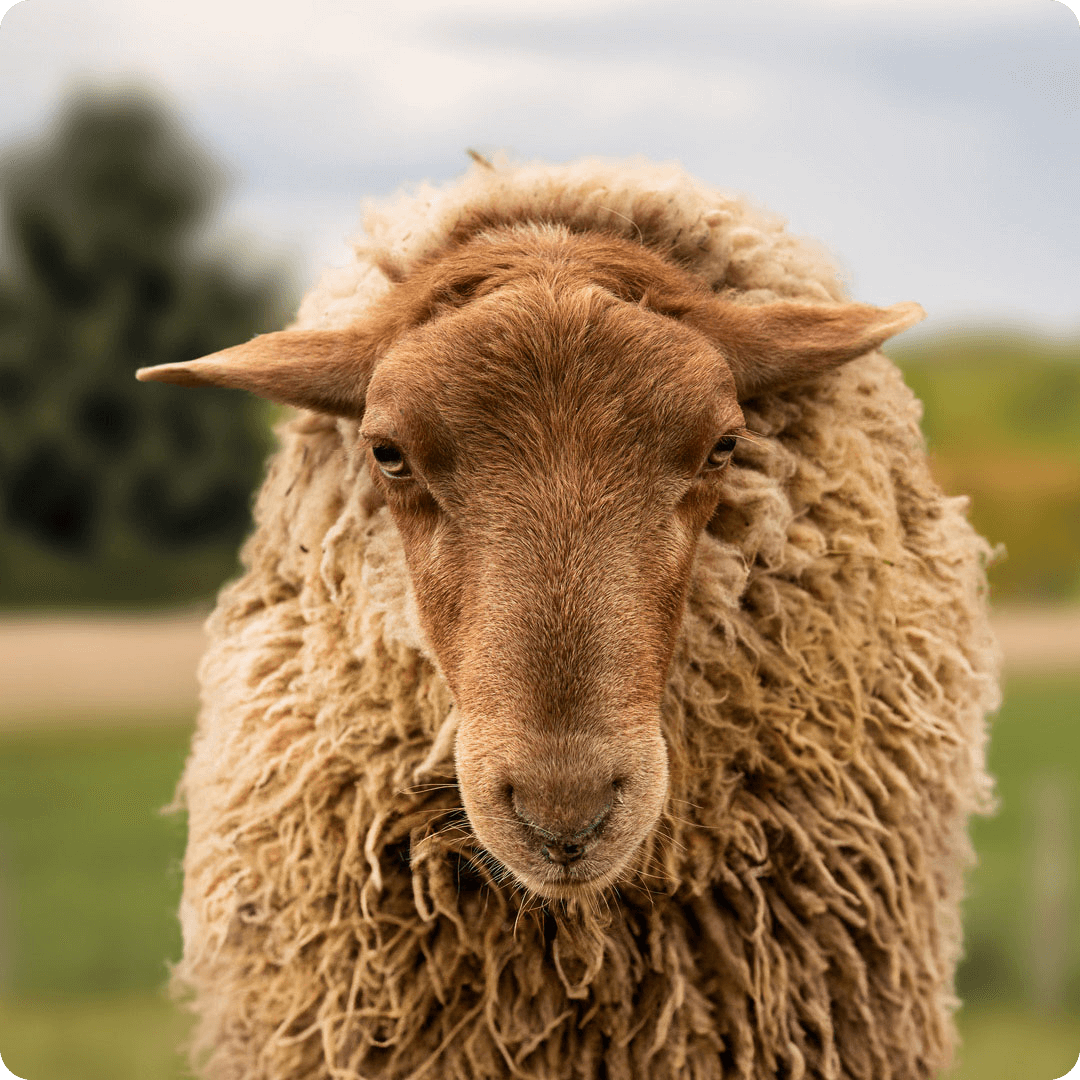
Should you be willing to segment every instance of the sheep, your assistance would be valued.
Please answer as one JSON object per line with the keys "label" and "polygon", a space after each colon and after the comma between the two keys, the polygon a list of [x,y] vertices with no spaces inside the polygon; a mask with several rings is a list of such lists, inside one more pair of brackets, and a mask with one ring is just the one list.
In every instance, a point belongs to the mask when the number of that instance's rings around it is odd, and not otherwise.
{"label": "sheep", "polygon": [[676,166],[588,161],[560,167],[480,161],[456,184],[420,188],[371,209],[352,266],[329,273],[302,302],[295,325],[203,359],[141,370],[140,379],[242,388],[300,410],[283,425],[243,553],[244,575],[221,592],[201,670],[202,710],[177,797],[189,814],[181,920],[185,950],[173,976],[199,1017],[191,1053],[201,1075],[218,1080],[421,1078],[926,1080],[951,1059],[967,818],[993,801],[984,765],[985,715],[997,705],[997,650],[988,627],[985,542],[967,524],[965,499],[945,497],[929,473],[916,401],[879,345],[923,316],[917,304],[878,308],[850,302],[828,258],[777,219],[694,181]]}

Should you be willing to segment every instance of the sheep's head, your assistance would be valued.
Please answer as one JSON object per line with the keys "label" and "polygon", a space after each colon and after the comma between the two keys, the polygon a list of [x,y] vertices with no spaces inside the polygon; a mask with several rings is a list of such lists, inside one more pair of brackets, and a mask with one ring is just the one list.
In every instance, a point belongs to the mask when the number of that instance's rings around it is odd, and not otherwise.
{"label": "sheep's head", "polygon": [[923,315],[917,305],[738,304],[719,295],[654,251],[620,239],[544,226],[517,226],[475,235],[417,269],[348,330],[270,334],[203,360],[143,370],[140,378],[243,387],[277,401],[361,418],[371,472],[399,529],[424,629],[460,712],[455,761],[462,801],[478,840],[527,888],[548,897],[601,888],[623,874],[661,813],[667,792],[667,765],[659,711],[698,537],[723,498],[726,465],[742,432],[741,400],[805,380],[867,352]]}

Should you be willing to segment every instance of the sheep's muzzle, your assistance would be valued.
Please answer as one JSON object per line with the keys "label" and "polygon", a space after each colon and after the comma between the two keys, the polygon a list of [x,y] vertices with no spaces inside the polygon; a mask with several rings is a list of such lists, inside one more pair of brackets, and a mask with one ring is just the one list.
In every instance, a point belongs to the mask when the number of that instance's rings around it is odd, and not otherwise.
{"label": "sheep's muzzle", "polygon": [[[644,714],[635,722],[566,725],[565,732],[543,736],[523,725],[510,726],[475,716],[463,719],[457,736],[457,766],[459,785],[472,827],[483,846],[529,890],[548,896],[564,896],[582,888],[599,889],[623,875],[662,810],[667,791],[667,752],[660,732],[658,711],[653,710],[650,723]],[[501,729],[502,737],[493,741],[492,732]]]}

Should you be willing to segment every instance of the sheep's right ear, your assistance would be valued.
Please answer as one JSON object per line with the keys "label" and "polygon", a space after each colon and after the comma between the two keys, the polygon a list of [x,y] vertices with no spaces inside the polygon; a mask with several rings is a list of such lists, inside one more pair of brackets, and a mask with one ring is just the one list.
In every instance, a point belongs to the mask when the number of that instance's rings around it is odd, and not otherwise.
{"label": "sheep's right ear", "polygon": [[243,389],[279,403],[351,417],[362,417],[364,398],[379,342],[375,336],[356,328],[344,330],[312,331],[281,331],[260,335],[245,343],[192,361],[165,364],[139,369],[135,376],[142,381],[157,381],[186,386],[216,386]]}

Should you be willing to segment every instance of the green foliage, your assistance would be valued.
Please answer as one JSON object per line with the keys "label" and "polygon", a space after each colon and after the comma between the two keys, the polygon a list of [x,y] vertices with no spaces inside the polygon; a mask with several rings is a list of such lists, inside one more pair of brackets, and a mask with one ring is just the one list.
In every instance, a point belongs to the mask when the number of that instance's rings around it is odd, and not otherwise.
{"label": "green foliage", "polygon": [[0,604],[123,604],[188,601],[210,594],[235,567],[235,549],[250,527],[249,504],[270,444],[265,404],[225,389],[186,394],[170,387],[137,384],[132,376],[138,366],[194,358],[281,326],[285,313],[281,275],[243,276],[222,256],[208,254],[205,225],[222,186],[221,169],[158,103],[144,96],[92,94],[71,101],[43,139],[13,148],[0,177],[0,191],[10,254],[0,285]]}
{"label": "green foliage", "polygon": [[1009,331],[971,330],[906,346],[900,342],[886,349],[901,367],[908,382],[925,404],[923,428],[931,450],[939,454],[1016,451],[1040,451],[1080,458],[1080,342]]}
{"label": "green foliage", "polygon": [[972,522],[992,543],[1004,545],[1006,556],[990,569],[991,595],[995,602],[1042,602],[1080,599],[1080,343],[1014,333],[969,332],[909,346],[897,345],[889,349],[924,404],[923,427],[939,478],[948,492],[972,496]]}

